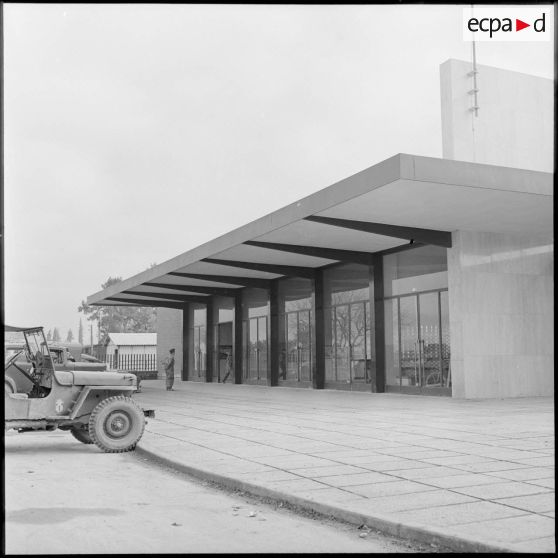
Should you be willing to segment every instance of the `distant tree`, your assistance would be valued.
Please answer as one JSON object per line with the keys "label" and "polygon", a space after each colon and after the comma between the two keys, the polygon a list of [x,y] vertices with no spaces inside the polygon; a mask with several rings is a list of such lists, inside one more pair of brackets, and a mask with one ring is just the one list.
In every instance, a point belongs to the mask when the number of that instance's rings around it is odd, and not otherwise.
{"label": "distant tree", "polygon": [[74,335],[71,329],[69,329],[67,334],[66,341],[66,342],[71,343],[73,341],[74,337]]}
{"label": "distant tree", "polygon": [[47,341],[52,341],[52,330],[49,330],[47,334]]}
{"label": "distant tree", "polygon": [[[104,343],[108,336],[108,333],[127,332],[156,332],[156,325],[157,313],[156,308],[148,307],[116,306],[90,306],[83,300],[81,304],[78,308],[78,311],[83,313],[89,321],[96,321],[99,329],[99,342]],[[121,277],[109,277],[107,281],[100,286],[103,290],[122,281]],[[152,264],[150,268],[156,265]]]}
{"label": "distant tree", "polygon": [[59,334],[58,328],[55,327],[52,336],[52,341],[55,342],[59,342],[61,339],[60,332]]}
{"label": "distant tree", "polygon": [[79,323],[78,336],[78,341],[82,346],[84,341],[83,334],[84,336],[82,320],[80,319]]}

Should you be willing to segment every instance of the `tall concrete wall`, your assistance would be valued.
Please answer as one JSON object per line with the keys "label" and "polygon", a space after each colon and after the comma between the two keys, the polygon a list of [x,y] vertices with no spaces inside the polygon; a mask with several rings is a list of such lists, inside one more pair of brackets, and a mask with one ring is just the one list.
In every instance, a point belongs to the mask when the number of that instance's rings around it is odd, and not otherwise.
{"label": "tall concrete wall", "polygon": [[161,379],[165,376],[162,360],[168,356],[170,348],[175,348],[175,378],[182,378],[182,354],[183,350],[182,343],[182,311],[165,308],[158,308],[157,313],[157,338],[158,342],[157,347],[157,354],[158,374]]}
{"label": "tall concrete wall", "polygon": [[448,273],[452,380],[454,397],[467,398],[493,398],[552,395],[554,387],[553,354],[553,250],[552,239],[477,232],[460,231],[453,234],[453,247],[448,250]]}
{"label": "tall concrete wall", "polygon": [[553,80],[477,64],[477,97],[479,109],[476,118],[471,110],[475,98],[470,92],[473,88],[473,77],[468,75],[472,68],[472,62],[451,59],[440,65],[443,153],[444,158],[549,172],[553,172],[554,104],[554,85]]}

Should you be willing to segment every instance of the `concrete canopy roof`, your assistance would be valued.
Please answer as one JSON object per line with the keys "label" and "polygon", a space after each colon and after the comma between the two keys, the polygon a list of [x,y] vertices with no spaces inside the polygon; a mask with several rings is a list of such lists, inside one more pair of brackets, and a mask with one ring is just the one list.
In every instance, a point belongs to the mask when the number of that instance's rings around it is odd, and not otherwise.
{"label": "concrete canopy roof", "polygon": [[310,277],[316,268],[339,262],[368,262],[371,254],[407,245],[411,242],[451,247],[451,231],[468,230],[510,234],[533,234],[552,239],[553,175],[548,173],[466,162],[399,154],[287,206],[88,297],[87,302],[93,305],[134,305],[179,308],[186,302],[203,302],[214,293],[230,296],[245,286],[265,286],[269,280],[284,276]]}

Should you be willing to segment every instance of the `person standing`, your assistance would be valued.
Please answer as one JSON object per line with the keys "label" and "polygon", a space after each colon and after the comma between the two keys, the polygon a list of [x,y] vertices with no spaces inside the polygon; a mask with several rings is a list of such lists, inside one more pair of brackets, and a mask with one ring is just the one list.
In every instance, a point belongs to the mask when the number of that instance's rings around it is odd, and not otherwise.
{"label": "person standing", "polygon": [[166,391],[174,391],[173,387],[174,379],[174,359],[175,349],[173,348],[169,350],[169,355],[164,359],[163,363],[166,376]]}

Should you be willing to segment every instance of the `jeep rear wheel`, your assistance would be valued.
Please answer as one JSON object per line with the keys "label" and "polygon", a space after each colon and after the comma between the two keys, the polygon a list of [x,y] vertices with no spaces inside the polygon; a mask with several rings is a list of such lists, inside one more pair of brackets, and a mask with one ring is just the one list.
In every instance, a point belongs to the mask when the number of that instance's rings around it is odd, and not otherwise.
{"label": "jeep rear wheel", "polygon": [[77,440],[85,444],[93,444],[93,441],[89,433],[87,426],[84,425],[83,427],[74,427],[70,430],[73,437]]}
{"label": "jeep rear wheel", "polygon": [[89,434],[92,440],[98,447],[106,452],[124,452],[133,450],[143,434],[145,426],[145,419],[142,411],[131,398],[121,395],[107,398],[99,403],[92,412],[89,421]]}

